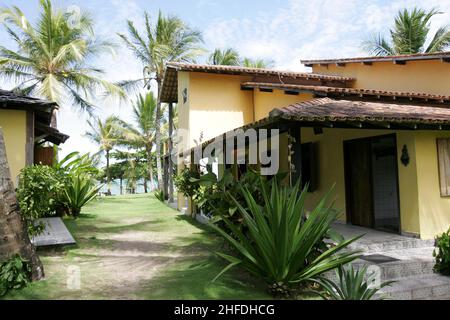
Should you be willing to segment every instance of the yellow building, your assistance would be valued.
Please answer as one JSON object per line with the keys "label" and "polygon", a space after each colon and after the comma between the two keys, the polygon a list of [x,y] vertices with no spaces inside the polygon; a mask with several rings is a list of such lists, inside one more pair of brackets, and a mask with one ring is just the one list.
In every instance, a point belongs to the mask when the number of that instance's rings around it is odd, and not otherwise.
{"label": "yellow building", "polygon": [[59,145],[67,140],[68,136],[61,133],[55,128],[51,126],[52,116],[54,112],[58,107],[55,103],[45,101],[25,96],[21,96],[9,91],[0,90],[0,129],[3,133],[6,147],[8,161],[13,180],[17,185],[17,178],[21,169],[28,165],[41,162],[48,164],[51,160],[53,147],[41,147],[46,142]]}
{"label": "yellow building", "polygon": [[[280,129],[280,171],[290,171],[291,183],[301,178],[303,183],[310,182],[311,186],[309,201],[313,204],[335,185],[336,206],[343,211],[342,220],[350,224],[429,239],[450,227],[450,53],[303,61],[305,65],[312,67],[312,73],[303,73],[224,66],[214,66],[171,63],[167,65],[162,91],[163,102],[178,103],[179,117],[178,150],[184,151],[237,128]],[[185,201],[179,197],[179,207],[185,206]],[[289,156],[288,146],[294,154]]]}

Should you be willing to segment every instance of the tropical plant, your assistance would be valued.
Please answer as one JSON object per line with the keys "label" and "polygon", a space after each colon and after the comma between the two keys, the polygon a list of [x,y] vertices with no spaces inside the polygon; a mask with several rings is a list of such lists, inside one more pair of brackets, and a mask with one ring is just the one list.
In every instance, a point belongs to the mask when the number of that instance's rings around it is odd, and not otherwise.
{"label": "tropical plant", "polygon": [[435,240],[435,249],[433,252],[433,257],[435,257],[436,262],[434,268],[435,271],[444,275],[450,276],[450,228],[448,231],[439,236]]}
{"label": "tropical plant", "polygon": [[269,68],[273,67],[273,61],[270,61],[262,59],[256,59],[244,58],[241,63],[242,65],[242,66],[250,68]]}
{"label": "tropical plant", "polygon": [[154,180],[152,163],[153,157],[153,150],[155,142],[155,133],[156,123],[155,119],[156,115],[156,108],[157,102],[152,92],[148,92],[145,96],[139,94],[133,107],[133,116],[135,125],[122,121],[124,138],[124,144],[130,147],[145,150],[146,159],[148,168],[147,167],[148,176],[152,186]]}
{"label": "tropical plant", "polygon": [[165,196],[163,190],[155,190],[154,195],[157,200],[163,203],[165,202]]}
{"label": "tropical plant", "polygon": [[104,52],[113,50],[112,44],[106,41],[94,41],[93,20],[87,13],[72,16],[59,9],[54,9],[50,0],[40,0],[41,13],[37,22],[33,25],[18,7],[0,8],[0,21],[4,21],[5,28],[11,39],[16,43],[17,52],[0,45],[0,76],[8,80],[14,80],[19,85],[14,89],[25,94],[32,94],[61,104],[67,99],[71,100],[71,104],[89,113],[93,112],[94,106],[90,99],[93,95],[98,95],[99,89],[115,96],[124,97],[124,91],[118,86],[107,81],[102,78],[103,73],[101,69],[88,66],[88,61]]}
{"label": "tropical plant", "polygon": [[223,49],[216,48],[213,53],[212,52],[208,59],[208,64],[214,65],[218,65],[237,66],[240,64],[239,53],[235,50],[231,48],[226,49],[222,50]]}
{"label": "tropical plant", "polygon": [[91,130],[85,133],[85,137],[86,136],[100,147],[100,152],[105,152],[106,164],[106,174],[107,178],[108,194],[111,194],[111,189],[110,182],[111,182],[109,169],[110,165],[110,153],[114,146],[123,140],[123,131],[121,125],[121,121],[116,116],[110,116],[103,121],[99,117],[93,122],[89,120],[88,124]]}
{"label": "tropical plant", "polygon": [[[445,51],[450,46],[450,30],[447,25],[439,27],[434,35],[430,35],[431,24],[430,22],[433,17],[442,13],[435,9],[427,11],[417,8],[410,10],[406,9],[399,11],[395,19],[394,27],[390,31],[390,40],[388,40],[380,34],[373,36],[372,39],[364,42],[363,46],[368,53],[378,56],[422,53],[432,53]],[[426,45],[428,38],[432,40]]]}
{"label": "tropical plant", "polygon": [[363,266],[356,271],[351,264],[349,268],[344,266],[337,268],[336,272],[337,284],[328,278],[322,277],[314,281],[317,283],[325,290],[325,294],[318,292],[318,294],[327,300],[370,300],[374,298],[375,294],[379,292],[383,288],[392,284],[394,281],[385,282],[373,287],[376,274],[374,273],[367,275],[368,266]]}
{"label": "tropical plant", "polygon": [[67,176],[61,171],[48,166],[38,165],[22,168],[19,177],[19,182],[17,190],[17,197],[22,217],[27,224],[29,235],[34,236],[39,234],[44,230],[44,225],[36,223],[36,220],[45,217],[55,216],[57,213],[59,202],[64,192],[64,187],[67,181]]}
{"label": "tropical plant", "polygon": [[198,170],[189,168],[184,168],[179,174],[175,175],[174,179],[174,183],[178,191],[178,192],[182,193],[185,197],[190,197],[194,196],[196,191],[199,187],[198,185],[193,183],[194,179],[199,179],[200,177]]}
{"label": "tropical plant", "polygon": [[74,175],[89,174],[95,176],[99,174],[98,163],[98,156],[92,156],[88,153],[82,155],[78,152],[72,152],[67,155],[62,159],[54,163],[53,166],[56,170],[63,172],[69,175]]}
{"label": "tropical plant", "polygon": [[325,251],[317,255],[316,250],[317,245],[323,241],[331,227],[332,222],[337,218],[338,212],[331,207],[326,205],[328,196],[324,197],[312,211],[306,216],[305,200],[307,193],[307,188],[300,191],[298,182],[295,187],[278,186],[277,182],[273,180],[270,191],[260,179],[263,198],[262,206],[258,205],[249,189],[242,186],[241,190],[249,209],[245,209],[236,199],[235,203],[242,215],[248,229],[245,233],[240,230],[227,218],[223,218],[224,224],[233,231],[234,238],[220,227],[214,224],[210,224],[235,250],[235,256],[220,251],[216,254],[231,263],[223,269],[214,280],[233,267],[239,266],[267,283],[272,293],[288,293],[290,288],[294,285],[304,284],[326,272],[350,262],[358,257],[358,253],[350,250],[342,250],[359,238],[348,239],[343,241],[334,246],[329,245]]}
{"label": "tropical plant", "polygon": [[162,190],[163,184],[161,153],[161,126],[162,112],[160,94],[160,88],[163,80],[165,64],[170,61],[177,62],[192,62],[204,52],[199,46],[202,40],[200,32],[190,29],[180,18],[173,16],[164,16],[160,11],[156,23],[151,23],[148,12],[144,13],[145,23],[145,33],[141,35],[132,21],[128,20],[128,30],[129,36],[123,34],[119,34],[120,37],[137,58],[144,66],[144,79],[140,79],[122,82],[123,87],[133,87],[137,84],[144,83],[148,86],[151,79],[156,81],[158,93],[155,120],[155,133],[156,155],[158,186]]}
{"label": "tropical plant", "polygon": [[71,177],[71,182],[65,187],[64,192],[63,200],[62,201],[67,208],[68,208],[69,214],[76,218],[79,216],[82,208],[96,197],[102,185],[95,186],[89,178],[82,175]]}
{"label": "tropical plant", "polygon": [[15,256],[0,264],[0,297],[5,295],[9,290],[15,290],[20,289],[26,286],[31,280],[31,267],[28,262],[19,255],[15,255]]}

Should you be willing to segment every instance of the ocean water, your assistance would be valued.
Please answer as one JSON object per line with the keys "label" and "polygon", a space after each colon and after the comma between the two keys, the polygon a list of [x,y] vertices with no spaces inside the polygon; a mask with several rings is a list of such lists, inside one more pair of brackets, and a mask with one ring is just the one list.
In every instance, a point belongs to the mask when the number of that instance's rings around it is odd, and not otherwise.
{"label": "ocean water", "polygon": [[[120,195],[120,180],[115,180],[111,182],[111,191],[112,195]],[[141,194],[145,193],[144,190],[144,181],[142,180],[137,183],[136,192],[137,194]],[[123,179],[123,193],[125,194],[129,194],[129,190],[127,190],[127,181]],[[105,193],[103,192],[107,192],[108,188],[106,184],[101,188],[100,192]],[[148,189],[149,193],[152,190],[150,182],[147,182]],[[157,188],[157,181],[153,182],[153,190]]]}

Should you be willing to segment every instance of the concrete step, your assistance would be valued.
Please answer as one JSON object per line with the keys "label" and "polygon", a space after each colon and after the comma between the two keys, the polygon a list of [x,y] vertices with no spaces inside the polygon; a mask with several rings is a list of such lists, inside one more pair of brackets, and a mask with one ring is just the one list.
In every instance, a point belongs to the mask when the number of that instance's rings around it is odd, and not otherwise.
{"label": "concrete step", "polygon": [[385,253],[391,251],[398,251],[400,250],[411,249],[430,248],[434,246],[434,240],[425,240],[410,238],[402,237],[401,239],[397,239],[392,241],[383,241],[377,242],[359,241],[350,245],[349,248],[356,250],[360,250],[364,252],[364,254]]}
{"label": "concrete step", "polygon": [[450,297],[450,277],[434,274],[425,276],[405,278],[400,280],[388,287],[383,288],[377,295],[385,297],[389,299],[398,300],[412,300],[435,299],[442,299],[446,297]]}

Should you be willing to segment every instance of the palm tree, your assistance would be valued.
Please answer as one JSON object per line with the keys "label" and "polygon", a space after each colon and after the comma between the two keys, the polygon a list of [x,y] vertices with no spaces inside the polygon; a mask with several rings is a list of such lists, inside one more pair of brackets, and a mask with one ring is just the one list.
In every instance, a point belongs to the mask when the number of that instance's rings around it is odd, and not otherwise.
{"label": "palm tree", "polygon": [[242,65],[242,66],[250,68],[271,68],[273,65],[273,61],[271,61],[260,59],[256,59],[244,58],[241,63]]}
{"label": "palm tree", "polygon": [[231,48],[230,48],[223,50],[222,50],[218,48],[214,50],[214,51],[209,57],[208,59],[208,63],[212,65],[221,65],[236,66],[240,64],[239,56],[238,52]]}
{"label": "palm tree", "polygon": [[150,182],[152,186],[154,180],[152,162],[153,155],[152,151],[154,147],[155,143],[156,123],[155,119],[157,102],[152,92],[148,92],[145,96],[139,94],[133,107],[133,113],[135,125],[122,121],[121,123],[124,128],[124,142],[125,144],[136,148],[145,150],[146,157]]}
{"label": "palm tree", "polygon": [[[421,9],[415,8],[410,11],[406,9],[399,11],[395,19],[394,28],[390,30],[390,40],[385,39],[382,35],[376,35],[370,40],[364,42],[363,47],[370,53],[377,56],[392,55],[423,53],[432,53],[445,51],[450,45],[450,31],[448,26],[441,26],[434,35],[430,35],[430,21],[434,16],[442,13],[435,9],[428,11]],[[426,45],[427,38],[431,39],[430,43]]]}
{"label": "palm tree", "polygon": [[86,63],[91,59],[106,51],[112,50],[112,44],[107,41],[94,41],[93,21],[89,15],[85,13],[80,14],[78,21],[73,25],[69,16],[60,9],[53,9],[51,0],[40,0],[41,14],[36,24],[31,24],[24,14],[18,7],[6,8],[0,8],[0,17],[10,37],[17,45],[17,52],[0,45],[0,76],[6,79],[15,81],[17,85],[16,90],[26,94],[32,94],[61,104],[68,99],[82,110],[92,113],[94,106],[89,100],[91,96],[103,90],[108,93],[124,97],[124,91],[119,87],[103,79],[101,69],[91,67]]}
{"label": "palm tree", "polygon": [[144,67],[144,79],[128,81],[122,83],[122,87],[133,87],[136,83],[140,83],[144,80],[146,85],[148,85],[147,78],[151,80],[155,80],[157,85],[157,101],[155,121],[155,134],[156,154],[158,185],[161,190],[163,187],[162,166],[161,159],[161,138],[160,121],[162,117],[160,90],[164,75],[164,70],[166,62],[170,61],[181,62],[193,62],[204,51],[198,46],[202,40],[200,32],[190,29],[180,18],[173,16],[164,16],[160,11],[156,23],[152,25],[149,15],[146,11],[144,15],[145,21],[145,33],[141,34],[135,27],[133,22],[128,20],[128,36],[124,34],[118,34],[137,59],[141,61]]}
{"label": "palm tree", "polygon": [[108,194],[111,194],[110,181],[111,181],[110,170],[110,153],[113,148],[122,140],[123,134],[120,124],[122,122],[115,116],[110,116],[103,122],[99,117],[94,121],[96,122],[88,121],[89,128],[90,126],[90,131],[86,132],[85,135],[87,137],[93,142],[97,144],[100,148],[99,152],[104,152],[106,160],[106,173],[108,189]]}

